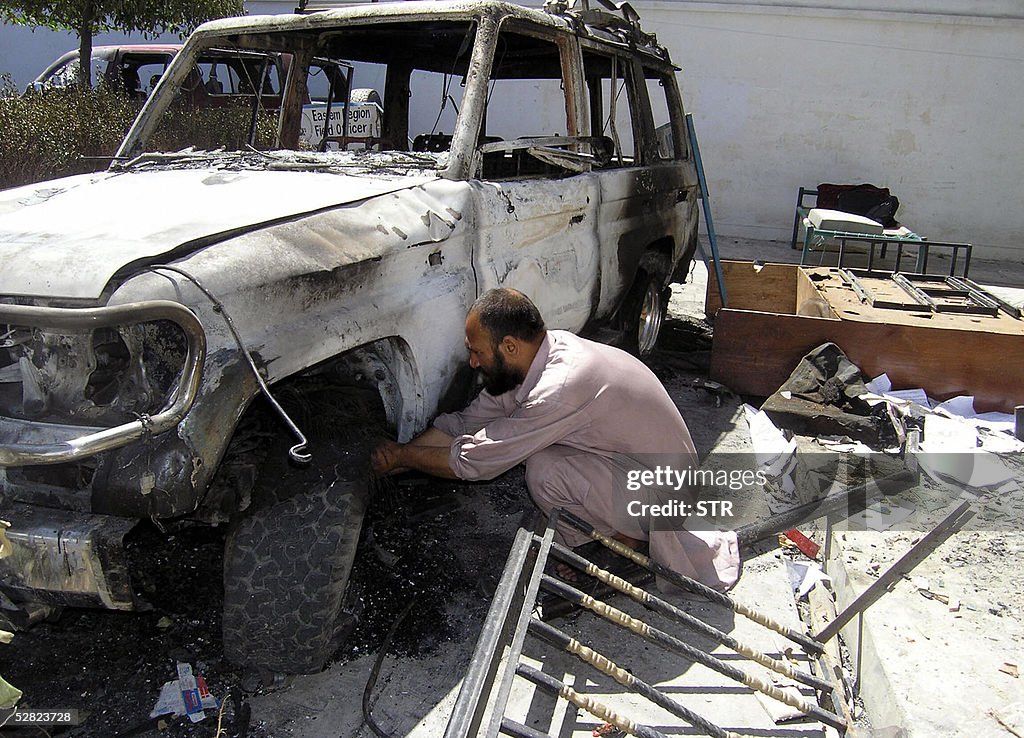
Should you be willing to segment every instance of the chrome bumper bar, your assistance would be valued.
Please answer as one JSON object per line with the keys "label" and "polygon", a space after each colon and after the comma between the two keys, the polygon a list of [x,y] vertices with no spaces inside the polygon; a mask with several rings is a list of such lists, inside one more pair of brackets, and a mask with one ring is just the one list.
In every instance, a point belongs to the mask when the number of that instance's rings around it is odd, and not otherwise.
{"label": "chrome bumper bar", "polygon": [[[176,426],[190,409],[198,393],[206,352],[206,337],[201,323],[192,311],[177,302],[157,300],[97,308],[51,308],[11,305],[0,305],[0,324],[59,330],[79,330],[166,320],[173,322],[183,330],[187,340],[187,352],[181,375],[168,404],[158,413],[110,428],[100,429],[82,429],[84,435],[73,435],[44,443],[11,443],[0,440],[0,466],[38,465],[71,462],[126,445],[147,435],[159,434]],[[53,426],[66,430],[68,426]]]}

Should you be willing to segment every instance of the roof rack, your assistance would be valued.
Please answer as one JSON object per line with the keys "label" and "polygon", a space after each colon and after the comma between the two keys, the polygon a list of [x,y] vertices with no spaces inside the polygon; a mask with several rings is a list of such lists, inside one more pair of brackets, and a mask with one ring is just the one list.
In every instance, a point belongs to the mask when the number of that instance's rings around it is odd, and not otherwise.
{"label": "roof rack", "polygon": [[[649,47],[657,51],[660,56],[665,56],[665,52],[661,49],[654,34],[643,31],[640,26],[640,16],[630,3],[625,1],[616,3],[611,0],[597,0],[606,10],[591,8],[589,0],[546,0],[544,6],[545,11],[552,15],[559,16],[588,29],[599,30],[622,36],[627,40],[636,44]],[[614,11],[620,14],[606,12]]]}
{"label": "roof rack", "polygon": [[359,5],[377,2],[379,0],[315,0],[311,3],[310,0],[299,0],[294,12],[297,14],[308,14],[336,9],[350,5]]}
{"label": "roof rack", "polygon": [[[658,44],[655,34],[643,31],[640,26],[640,16],[628,1],[596,0],[604,9],[592,8],[589,0],[545,0],[544,10],[550,15],[562,18],[571,24],[578,32],[592,36],[609,36],[628,46],[641,47],[646,51],[667,60],[667,51]],[[296,14],[310,14],[347,6],[374,3],[379,0],[297,0]]]}

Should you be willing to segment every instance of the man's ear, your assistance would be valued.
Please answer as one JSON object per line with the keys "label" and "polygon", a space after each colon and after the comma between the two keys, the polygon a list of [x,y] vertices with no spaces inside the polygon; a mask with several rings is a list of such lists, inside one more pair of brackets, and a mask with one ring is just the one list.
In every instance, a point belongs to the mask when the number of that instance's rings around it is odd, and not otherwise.
{"label": "man's ear", "polygon": [[519,349],[518,343],[514,337],[507,335],[502,340],[499,348],[503,353],[511,356],[517,353]]}

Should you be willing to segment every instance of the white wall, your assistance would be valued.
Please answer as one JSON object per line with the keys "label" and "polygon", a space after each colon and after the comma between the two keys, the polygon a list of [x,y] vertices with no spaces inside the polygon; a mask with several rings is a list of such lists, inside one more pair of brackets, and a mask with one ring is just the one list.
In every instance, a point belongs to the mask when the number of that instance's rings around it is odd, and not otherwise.
{"label": "white wall", "polygon": [[645,25],[655,30],[683,70],[684,97],[693,116],[711,193],[716,230],[719,234],[788,240],[797,189],[822,182],[851,183],[869,182],[889,188],[902,200],[898,218],[922,235],[935,240],[962,240],[976,244],[976,255],[1024,260],[1024,190],[1020,171],[1024,166],[1024,6],[1014,0],[979,2],[932,1],[875,3],[899,11],[851,10],[871,3],[836,0],[828,4],[817,2],[636,2]]}
{"label": "white wall", "polygon": [[[694,118],[711,194],[718,234],[788,240],[797,188],[825,182],[850,183],[869,182],[890,188],[902,202],[898,217],[911,228],[934,240],[966,240],[976,245],[978,255],[1024,261],[1024,192],[1019,171],[1024,168],[1024,4],[1018,0],[807,0],[744,2],[737,0],[632,0],[647,28],[656,32],[682,70],[683,95]],[[0,72],[13,72],[21,88],[55,57],[78,44],[72,35],[0,26]],[[251,13],[290,12],[295,3],[279,0],[249,0]]]}

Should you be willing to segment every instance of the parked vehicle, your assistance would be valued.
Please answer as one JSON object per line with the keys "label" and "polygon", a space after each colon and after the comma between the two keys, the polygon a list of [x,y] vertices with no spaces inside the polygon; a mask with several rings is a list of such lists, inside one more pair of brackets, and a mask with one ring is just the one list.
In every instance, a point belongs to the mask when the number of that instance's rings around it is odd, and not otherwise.
{"label": "parked vehicle", "polygon": [[[103,84],[134,94],[147,95],[155,86],[154,81],[158,81],[174,56],[181,48],[181,44],[145,44],[141,45],[109,45],[93,47],[91,59],[91,77],[94,87]],[[68,87],[77,84],[80,65],[80,54],[78,50],[71,50],[55,60],[27,87],[26,92]]]}
{"label": "parked vehicle", "polygon": [[[183,90],[193,103],[206,106],[224,105],[240,97],[251,97],[262,72],[261,65],[266,62],[268,67],[262,83],[264,107],[273,107],[278,101],[291,58],[274,52],[246,53],[240,50],[209,49],[200,55]],[[105,85],[142,100],[151,94],[173,58],[182,48],[182,44],[146,44],[142,45],[100,46],[93,48],[91,78],[94,86]],[[28,92],[70,87],[77,83],[80,64],[79,51],[73,49],[50,64],[27,88]]]}
{"label": "parked vehicle", "polygon": [[[175,56],[124,141],[111,170],[0,192],[0,498],[14,552],[0,568],[0,607],[37,611],[81,604],[128,610],[136,606],[120,542],[137,520],[230,524],[225,558],[224,648],[239,665],[279,672],[316,672],[344,633],[346,585],[368,497],[364,438],[385,427],[403,442],[423,430],[436,413],[465,402],[469,388],[462,329],[467,308],[479,294],[497,285],[521,289],[538,305],[550,327],[578,331],[611,330],[641,356],[652,351],[666,310],[669,282],[686,272],[697,242],[697,178],[686,140],[682,104],[669,55],[634,17],[554,6],[542,12],[493,0],[368,4],[306,14],[223,19],[202,25]],[[246,104],[230,111],[191,104],[196,67],[213,50],[264,60],[287,54],[291,71],[265,87],[271,65],[254,66]],[[376,107],[378,119],[365,127],[349,115],[359,101]],[[379,100],[353,101],[350,89],[383,90]]]}

